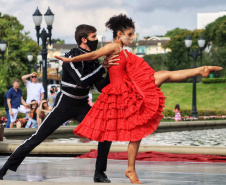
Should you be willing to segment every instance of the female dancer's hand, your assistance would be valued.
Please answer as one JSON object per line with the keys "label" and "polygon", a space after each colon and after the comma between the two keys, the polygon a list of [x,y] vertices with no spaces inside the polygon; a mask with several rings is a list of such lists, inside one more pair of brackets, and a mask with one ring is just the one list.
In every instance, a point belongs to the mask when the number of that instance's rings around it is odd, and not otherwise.
{"label": "female dancer's hand", "polygon": [[119,59],[114,59],[120,55],[114,55],[107,57],[106,55],[102,64],[104,68],[108,68],[112,66],[113,65],[119,65],[119,63],[115,63],[115,61],[119,61],[121,59],[117,58]]}
{"label": "female dancer's hand", "polygon": [[72,58],[61,57],[57,56],[53,56],[59,60],[63,60],[61,61],[68,63],[72,62],[71,59]]}

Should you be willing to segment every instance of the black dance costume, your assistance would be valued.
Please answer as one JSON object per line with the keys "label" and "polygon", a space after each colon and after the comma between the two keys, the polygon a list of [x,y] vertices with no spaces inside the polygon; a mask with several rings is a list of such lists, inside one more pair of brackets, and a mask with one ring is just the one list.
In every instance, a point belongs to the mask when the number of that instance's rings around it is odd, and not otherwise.
{"label": "black dance costume", "polygon": [[[80,62],[68,63],[63,63],[62,67],[63,73],[61,84],[61,92],[58,93],[54,106],[52,110],[43,121],[41,125],[33,135],[27,139],[13,152],[4,165],[2,169],[9,169],[13,171],[16,171],[18,167],[27,155],[37,146],[42,142],[66,121],[72,118],[76,119],[77,121],[81,122],[91,108],[88,103],[88,94],[90,89],[94,84],[99,91],[110,82],[108,74],[105,78],[102,76],[105,72],[104,68],[100,65],[98,60],[93,61]],[[96,162],[96,172],[102,172],[106,171],[107,165],[107,156],[110,150],[111,142],[108,141],[104,142],[98,142],[98,156]],[[65,57],[73,57],[90,51],[88,51],[80,47],[78,48],[73,48],[70,52],[65,54]],[[2,177],[5,175],[3,171]]]}

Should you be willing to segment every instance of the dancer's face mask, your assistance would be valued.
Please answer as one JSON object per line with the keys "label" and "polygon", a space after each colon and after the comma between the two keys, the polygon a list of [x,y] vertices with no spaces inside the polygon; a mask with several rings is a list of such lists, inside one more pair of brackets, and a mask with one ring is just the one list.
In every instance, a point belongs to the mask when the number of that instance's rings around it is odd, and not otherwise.
{"label": "dancer's face mask", "polygon": [[87,43],[86,43],[90,49],[91,51],[95,51],[97,48],[98,43],[98,39],[93,41],[91,41],[87,39]]}
{"label": "dancer's face mask", "polygon": [[122,41],[122,42],[125,46],[129,46],[133,41],[133,38],[128,37],[125,35],[124,35],[120,38]]}

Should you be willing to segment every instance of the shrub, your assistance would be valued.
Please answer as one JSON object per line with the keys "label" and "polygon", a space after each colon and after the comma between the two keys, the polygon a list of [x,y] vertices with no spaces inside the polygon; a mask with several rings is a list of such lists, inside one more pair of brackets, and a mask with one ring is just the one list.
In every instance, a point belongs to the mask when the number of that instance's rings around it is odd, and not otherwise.
{"label": "shrub", "polygon": [[206,84],[215,83],[226,83],[226,78],[202,78],[202,83]]}
{"label": "shrub", "polygon": [[[219,116],[226,115],[226,110],[216,109],[210,109],[212,110],[207,109],[203,110],[205,109],[198,109],[197,112],[198,112],[198,116]],[[182,117],[192,116],[192,110],[190,109],[181,109],[180,112]],[[166,117],[174,117],[175,113],[174,111],[173,113],[173,109],[164,109],[163,115]]]}

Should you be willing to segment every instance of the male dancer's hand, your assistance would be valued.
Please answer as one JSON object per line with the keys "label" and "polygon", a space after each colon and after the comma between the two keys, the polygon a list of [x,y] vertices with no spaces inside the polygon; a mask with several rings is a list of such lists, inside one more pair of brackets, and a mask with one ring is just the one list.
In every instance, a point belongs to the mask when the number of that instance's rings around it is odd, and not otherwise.
{"label": "male dancer's hand", "polygon": [[102,64],[104,68],[108,68],[112,66],[113,65],[119,65],[119,63],[115,63],[115,61],[119,61],[121,59],[118,58],[117,60],[116,57],[120,56],[118,55],[113,55],[109,57],[105,56],[104,60]]}

